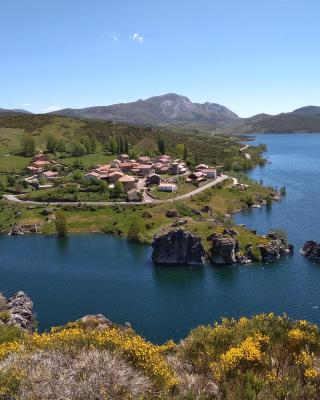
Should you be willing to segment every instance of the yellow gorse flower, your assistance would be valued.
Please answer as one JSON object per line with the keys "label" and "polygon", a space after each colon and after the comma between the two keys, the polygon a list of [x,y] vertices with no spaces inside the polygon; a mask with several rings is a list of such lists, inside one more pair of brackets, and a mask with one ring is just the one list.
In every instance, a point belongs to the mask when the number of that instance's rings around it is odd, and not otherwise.
{"label": "yellow gorse flower", "polygon": [[223,370],[227,372],[238,366],[241,361],[246,361],[255,364],[262,362],[264,354],[262,347],[265,344],[269,343],[269,337],[257,333],[245,339],[242,343],[235,347],[230,348],[229,350],[220,356],[220,365]]}
{"label": "yellow gorse flower", "polygon": [[26,338],[20,343],[15,342],[11,343],[7,343],[0,346],[0,360],[12,353],[18,352],[22,350],[29,351],[40,349],[44,350],[54,348],[72,350],[83,347],[98,348],[105,348],[118,350],[131,362],[138,368],[154,379],[159,383],[169,388],[176,384],[177,382],[172,370],[164,358],[163,353],[174,348],[175,344],[171,341],[161,346],[158,346],[146,341],[141,337],[130,332],[116,327],[112,327],[102,330],[90,330],[74,324],[72,328],[58,331],[54,330],[48,333],[35,333]]}

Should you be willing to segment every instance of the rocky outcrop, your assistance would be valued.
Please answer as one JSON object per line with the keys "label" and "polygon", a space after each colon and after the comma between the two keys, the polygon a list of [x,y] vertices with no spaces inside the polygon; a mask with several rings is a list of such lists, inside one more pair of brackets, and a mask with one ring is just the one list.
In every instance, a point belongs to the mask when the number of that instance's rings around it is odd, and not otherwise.
{"label": "rocky outcrop", "polygon": [[173,209],[169,210],[166,213],[166,217],[171,218],[178,218],[179,216],[179,214],[177,210]]}
{"label": "rocky outcrop", "polygon": [[212,239],[212,246],[211,253],[212,251],[211,261],[215,264],[232,264],[237,262],[236,258],[236,254],[238,250],[238,242],[231,236],[214,236],[210,239]]}
{"label": "rocky outcrop", "polygon": [[267,244],[262,244],[258,245],[259,250],[261,255],[262,261],[267,262],[273,262],[279,259],[281,256],[293,253],[293,245],[287,243],[284,239],[280,238],[274,233],[270,233],[267,237],[269,240]]}
{"label": "rocky outcrop", "polygon": [[8,319],[6,323],[8,325],[15,326],[27,331],[32,331],[35,325],[35,320],[33,312],[33,302],[23,291],[19,291],[8,299],[4,299],[6,306],[6,310],[4,310],[8,312]]}
{"label": "rocky outcrop", "polygon": [[178,230],[173,230],[165,234],[155,236],[152,245],[153,248],[152,259],[156,264],[177,264],[200,265],[204,263],[205,255],[205,251],[202,245],[201,240],[198,236],[190,232],[180,229]]}
{"label": "rocky outcrop", "polygon": [[17,224],[13,226],[12,227],[9,232],[9,235],[17,236],[18,235],[31,234],[35,234],[39,232],[39,225],[35,224],[29,225],[23,225]]}
{"label": "rocky outcrop", "polygon": [[304,256],[308,258],[316,261],[320,261],[320,243],[318,243],[314,241],[306,241],[304,245],[301,250],[301,252]]}

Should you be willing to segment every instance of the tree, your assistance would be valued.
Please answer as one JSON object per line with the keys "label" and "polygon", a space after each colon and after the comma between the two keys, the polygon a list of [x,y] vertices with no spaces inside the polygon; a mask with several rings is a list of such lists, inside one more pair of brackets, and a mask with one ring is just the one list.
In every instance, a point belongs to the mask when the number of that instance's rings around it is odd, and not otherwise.
{"label": "tree", "polygon": [[112,155],[114,155],[118,153],[118,147],[116,138],[114,136],[110,138],[109,143],[109,148]]}
{"label": "tree", "polygon": [[56,150],[60,152],[61,153],[67,152],[66,151],[66,143],[64,139],[60,139],[57,144],[57,146]]}
{"label": "tree", "polygon": [[55,226],[59,237],[65,237],[67,233],[68,232],[66,219],[64,214],[60,211],[56,213]]}
{"label": "tree", "polygon": [[124,193],[124,188],[122,182],[117,181],[114,186],[113,193],[114,197],[116,198],[120,198]]}
{"label": "tree", "polygon": [[183,157],[184,149],[184,145],[180,143],[176,145],[176,150],[178,154],[178,157],[181,158]]}
{"label": "tree", "polygon": [[186,144],[184,144],[183,159],[186,161],[188,158],[188,149]]}
{"label": "tree", "polygon": [[102,195],[102,193],[107,191],[108,189],[108,185],[105,180],[100,180],[99,183],[99,191]]}
{"label": "tree", "polygon": [[73,144],[73,148],[72,152],[73,156],[78,157],[78,156],[82,156],[86,154],[86,150],[82,143],[78,142],[76,142]]}
{"label": "tree", "polygon": [[161,154],[165,154],[166,152],[166,143],[164,137],[160,136],[158,139],[158,149],[160,153]]}
{"label": "tree", "polygon": [[34,156],[35,152],[35,143],[33,137],[30,135],[24,135],[21,137],[20,144],[20,154],[26,157]]}
{"label": "tree", "polygon": [[125,136],[124,139],[124,151],[127,155],[129,152],[129,145],[127,136]]}
{"label": "tree", "polygon": [[46,146],[48,151],[54,155],[57,150],[59,141],[58,141],[57,137],[53,134],[49,134],[47,137],[47,139]]}
{"label": "tree", "polygon": [[127,239],[133,241],[139,242],[140,240],[141,228],[141,224],[139,220],[135,219],[136,220],[133,220],[129,228],[127,236]]}

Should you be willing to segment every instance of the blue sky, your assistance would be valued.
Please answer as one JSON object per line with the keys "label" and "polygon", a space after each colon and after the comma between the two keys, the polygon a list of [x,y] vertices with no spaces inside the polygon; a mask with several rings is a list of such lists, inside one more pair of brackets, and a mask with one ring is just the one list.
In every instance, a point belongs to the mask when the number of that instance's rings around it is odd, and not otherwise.
{"label": "blue sky", "polygon": [[320,0],[219,0],[1,0],[0,49],[0,108],[24,108],[38,113],[53,107],[81,107],[125,102],[171,92],[182,94],[197,102],[211,101],[226,105],[241,116],[248,116],[262,112],[277,113],[311,104],[320,105],[320,26],[319,22]]}

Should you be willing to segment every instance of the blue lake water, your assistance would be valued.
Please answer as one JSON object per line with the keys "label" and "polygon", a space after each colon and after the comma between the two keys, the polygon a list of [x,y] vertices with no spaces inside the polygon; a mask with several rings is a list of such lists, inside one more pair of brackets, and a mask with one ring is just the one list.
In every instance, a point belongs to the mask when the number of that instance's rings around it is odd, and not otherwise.
{"label": "blue lake water", "polygon": [[256,142],[266,143],[271,164],[254,170],[249,174],[256,179],[263,179],[264,183],[287,187],[287,196],[283,201],[272,206],[271,210],[266,208],[256,209],[237,215],[236,221],[256,228],[262,234],[276,227],[284,227],[288,232],[289,238],[296,248],[294,256],[283,259],[277,264],[255,264],[244,266],[216,267],[212,266],[194,267],[166,267],[154,266],[150,260],[150,247],[129,243],[125,240],[100,234],[70,235],[66,240],[59,240],[54,236],[0,237],[0,291],[8,295],[18,290],[25,290],[33,300],[38,317],[40,330],[72,320],[89,313],[102,313],[115,322],[123,323],[129,321],[137,332],[151,340],[161,342],[169,338],[181,339],[195,326],[214,322],[224,316],[235,317],[263,312],[285,313],[294,318],[304,318],[320,324],[320,266],[303,258],[298,251],[305,240],[311,239],[320,240],[320,214],[318,210],[320,190],[320,134],[265,134],[256,136]]}

